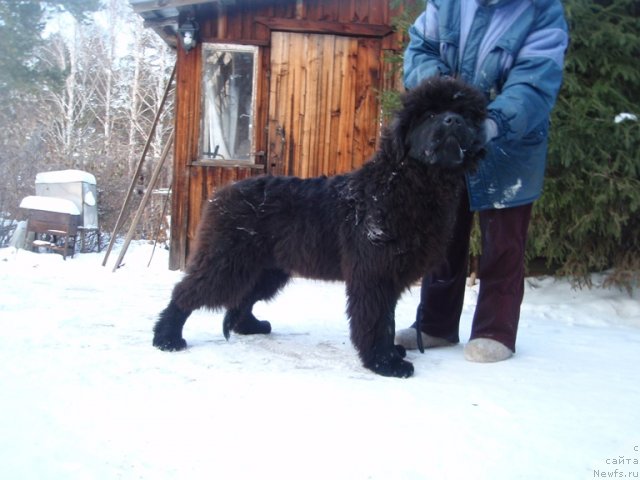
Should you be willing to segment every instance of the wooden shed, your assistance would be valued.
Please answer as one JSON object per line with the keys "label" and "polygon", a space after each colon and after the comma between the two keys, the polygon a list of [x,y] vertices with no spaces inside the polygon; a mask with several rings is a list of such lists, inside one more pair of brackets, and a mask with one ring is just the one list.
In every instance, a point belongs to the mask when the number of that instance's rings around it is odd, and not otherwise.
{"label": "wooden shed", "polygon": [[376,148],[380,127],[379,94],[391,80],[384,74],[383,51],[397,47],[397,39],[391,27],[392,12],[388,0],[129,0],[134,10],[144,18],[146,26],[154,29],[177,51],[175,124],[170,269],[183,269],[195,236],[203,205],[216,188],[229,182],[261,174],[309,176],[328,175],[350,171],[364,163]]}

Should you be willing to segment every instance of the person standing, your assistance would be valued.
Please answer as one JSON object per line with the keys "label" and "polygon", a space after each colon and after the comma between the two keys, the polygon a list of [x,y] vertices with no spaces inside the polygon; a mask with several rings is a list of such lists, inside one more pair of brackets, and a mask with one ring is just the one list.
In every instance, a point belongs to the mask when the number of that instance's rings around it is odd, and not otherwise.
{"label": "person standing", "polygon": [[464,298],[470,235],[474,212],[478,212],[482,250],[478,270],[480,285],[469,341],[463,352],[468,361],[491,362],[506,360],[514,354],[521,305],[524,292],[524,259],[527,234],[533,202],[541,195],[546,159],[550,115],[562,82],[564,56],[568,43],[568,30],[560,0],[429,0],[425,10],[409,29],[409,44],[404,55],[404,84],[409,90],[428,77],[442,75],[459,77],[486,94],[488,114],[483,131],[487,152],[476,173],[466,176],[466,193],[460,203],[456,224],[445,262],[433,273],[423,278],[415,324],[396,333],[396,343],[408,349],[416,349],[418,330],[425,347],[454,345],[459,342],[459,324]]}

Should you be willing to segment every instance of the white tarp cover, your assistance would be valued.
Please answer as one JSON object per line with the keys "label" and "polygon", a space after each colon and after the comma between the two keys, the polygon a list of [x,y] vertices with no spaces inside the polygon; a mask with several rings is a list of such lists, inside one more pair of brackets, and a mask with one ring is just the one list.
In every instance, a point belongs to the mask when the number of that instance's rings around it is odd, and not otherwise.
{"label": "white tarp cover", "polygon": [[36,210],[40,210],[53,212],[64,213],[72,215],[80,215],[80,212],[76,206],[72,201],[55,197],[33,196],[27,196],[21,201],[20,206],[22,208]]}

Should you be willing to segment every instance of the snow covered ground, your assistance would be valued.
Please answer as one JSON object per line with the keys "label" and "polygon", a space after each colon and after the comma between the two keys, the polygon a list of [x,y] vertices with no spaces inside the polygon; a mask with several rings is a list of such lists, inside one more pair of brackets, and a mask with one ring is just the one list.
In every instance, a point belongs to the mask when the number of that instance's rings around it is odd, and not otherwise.
{"label": "snow covered ground", "polygon": [[[116,274],[101,265],[103,254],[84,254],[65,261],[58,255],[0,249],[0,471],[3,478],[25,479],[559,479],[640,478],[640,295],[613,290],[573,290],[567,282],[544,278],[528,279],[516,357],[500,364],[475,364],[464,361],[461,346],[408,354],[417,372],[409,380],[383,378],[363,369],[349,341],[343,285],[296,280],[274,302],[259,305],[258,316],[272,321],[274,333],[263,337],[232,336],[228,343],[221,334],[222,313],[197,312],[188,322],[184,333],[190,348],[183,352],[165,353],[151,347],[151,328],[181,273],[167,271],[167,252],[158,250],[149,269],[150,245],[134,244]],[[400,328],[410,325],[418,299],[418,288],[405,294],[395,315]],[[467,338],[478,287],[467,289],[461,338]]]}

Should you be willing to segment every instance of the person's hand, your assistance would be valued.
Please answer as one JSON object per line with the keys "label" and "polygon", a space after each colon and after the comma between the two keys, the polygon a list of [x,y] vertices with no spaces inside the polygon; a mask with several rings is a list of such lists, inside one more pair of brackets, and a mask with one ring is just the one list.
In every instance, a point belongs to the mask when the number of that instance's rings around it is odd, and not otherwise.
{"label": "person's hand", "polygon": [[482,132],[484,143],[484,145],[488,144],[492,140],[497,137],[498,133],[498,128],[496,123],[492,118],[488,118],[484,120],[482,128]]}

